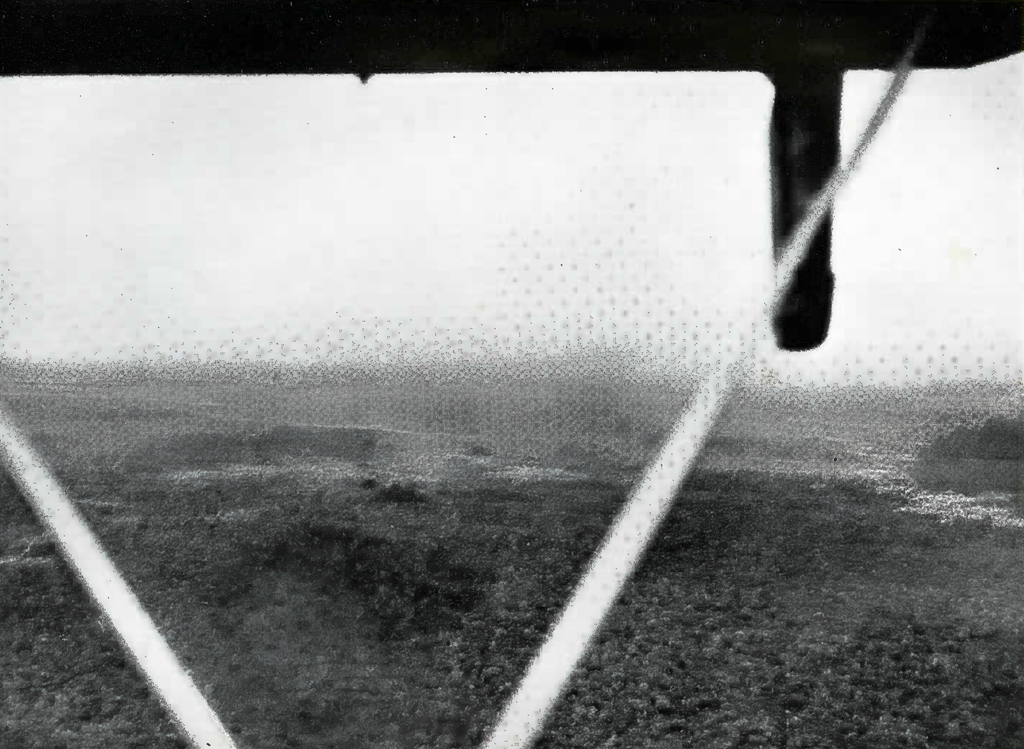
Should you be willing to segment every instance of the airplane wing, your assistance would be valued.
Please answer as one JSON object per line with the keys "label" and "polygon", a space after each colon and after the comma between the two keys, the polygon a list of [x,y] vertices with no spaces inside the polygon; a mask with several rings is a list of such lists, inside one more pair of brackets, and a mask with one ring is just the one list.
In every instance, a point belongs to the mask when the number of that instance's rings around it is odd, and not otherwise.
{"label": "airplane wing", "polygon": [[931,31],[916,56],[915,68],[966,67],[1020,52],[1024,13],[1020,2],[965,0],[918,2],[878,0],[634,0],[627,3],[601,0],[274,0],[7,0],[0,16],[0,75],[132,74],[239,74],[308,73],[356,74],[365,79],[381,73],[596,71],[760,71],[769,73],[798,59],[843,69],[892,69],[923,19],[931,15]]}

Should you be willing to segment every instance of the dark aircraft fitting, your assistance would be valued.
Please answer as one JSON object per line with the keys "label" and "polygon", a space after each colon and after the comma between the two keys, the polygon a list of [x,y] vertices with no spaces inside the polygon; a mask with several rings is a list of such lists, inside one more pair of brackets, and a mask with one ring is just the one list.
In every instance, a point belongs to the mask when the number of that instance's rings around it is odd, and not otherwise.
{"label": "dark aircraft fitting", "polygon": [[[811,200],[827,181],[838,163],[840,154],[839,127],[842,71],[820,68],[811,70],[789,70],[771,75],[776,90],[770,128],[770,152],[773,238],[777,263],[781,245],[797,225]],[[830,265],[832,215],[830,211],[814,236],[805,259],[796,269],[794,281],[772,322],[777,344],[784,350],[801,351],[817,348],[825,341],[829,329],[835,280]]]}

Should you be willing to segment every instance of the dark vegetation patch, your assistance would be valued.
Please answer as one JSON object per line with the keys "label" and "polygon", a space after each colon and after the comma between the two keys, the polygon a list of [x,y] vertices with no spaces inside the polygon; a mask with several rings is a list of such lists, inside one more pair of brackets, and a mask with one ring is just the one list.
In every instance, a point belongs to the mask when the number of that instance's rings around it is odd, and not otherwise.
{"label": "dark vegetation patch", "polygon": [[[459,557],[444,545],[430,544],[416,545],[404,544],[351,527],[328,524],[293,526],[287,532],[245,543],[243,570],[276,569],[288,570],[313,583],[320,592],[330,595],[346,590],[358,593],[379,622],[379,635],[382,640],[394,640],[408,637],[412,632],[431,633],[454,625],[459,614],[471,611],[479,604],[494,576],[493,571]],[[229,604],[233,591],[230,583],[221,592],[218,605]],[[225,581],[240,578],[232,573]]]}
{"label": "dark vegetation patch", "polygon": [[950,459],[1024,460],[1024,426],[1021,419],[1002,416],[996,416],[990,418],[979,426],[957,426],[951,431],[940,436],[922,453],[922,457],[935,460]]}
{"label": "dark vegetation patch", "polygon": [[124,469],[130,471],[156,471],[160,470],[210,468],[226,464],[260,465],[273,463],[289,457],[332,458],[354,462],[365,462],[375,457],[379,446],[378,434],[372,429],[337,427],[280,426],[255,434],[233,433],[202,433],[175,436],[171,439],[151,442],[125,460]]}
{"label": "dark vegetation patch", "polygon": [[1024,479],[1024,426],[1019,418],[999,416],[990,418],[980,425],[959,425],[938,437],[920,452],[912,473],[915,480],[926,488],[955,491],[970,495],[990,491],[1014,491],[1019,493]]}
{"label": "dark vegetation patch", "polygon": [[[57,554],[52,541],[34,545],[30,563],[0,564],[0,671],[3,687],[0,692],[0,747],[80,747],[84,749],[105,749],[112,746],[176,749],[185,746],[157,700],[108,630],[101,626],[97,612],[80,585]],[[34,535],[39,533],[24,500],[6,476],[0,479],[0,516],[8,525]]]}
{"label": "dark vegetation patch", "polygon": [[377,499],[383,502],[402,504],[417,504],[426,502],[428,499],[427,494],[411,483],[404,483],[395,481],[390,483],[386,486],[379,488],[376,494]]}

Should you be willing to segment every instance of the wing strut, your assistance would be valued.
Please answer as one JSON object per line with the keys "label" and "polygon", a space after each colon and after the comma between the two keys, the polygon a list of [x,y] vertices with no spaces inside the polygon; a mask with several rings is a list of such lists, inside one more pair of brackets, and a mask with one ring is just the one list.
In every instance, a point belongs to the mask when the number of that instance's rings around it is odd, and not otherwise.
{"label": "wing strut", "polygon": [[45,464],[15,426],[4,408],[0,405],[0,458],[39,519],[56,538],[61,552],[96,604],[112,625],[120,642],[163,703],[171,716],[196,749],[234,749],[234,742],[190,676],[181,665],[157,628]]}
{"label": "wing strut", "polygon": [[[839,162],[840,152],[839,134],[842,69],[822,66],[777,70],[770,76],[776,88],[770,127],[770,150],[773,234],[777,261],[782,242],[793,231],[813,197],[824,185]],[[784,350],[801,351],[816,348],[826,340],[830,322],[835,281],[830,266],[831,242],[831,210],[813,237],[806,256],[796,270],[793,285],[772,320],[777,345]]]}

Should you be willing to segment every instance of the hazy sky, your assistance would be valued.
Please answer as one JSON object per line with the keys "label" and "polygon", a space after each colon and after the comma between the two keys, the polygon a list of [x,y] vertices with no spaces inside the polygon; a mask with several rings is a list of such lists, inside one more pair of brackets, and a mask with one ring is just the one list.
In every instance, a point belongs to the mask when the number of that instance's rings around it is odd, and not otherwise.
{"label": "hazy sky", "polygon": [[[146,357],[303,359],[371,354],[379,359],[559,349],[589,344],[635,347],[668,369],[701,359],[717,333],[728,336],[768,289],[771,265],[767,139],[772,87],[758,74],[550,74],[375,77],[365,86],[352,77],[3,79],[0,84],[3,349],[7,356],[75,360]],[[967,71],[915,71],[900,102],[837,205],[834,235],[835,304],[831,339],[814,354],[771,355],[763,367],[803,381],[921,381],[960,373],[1017,379],[1021,377],[1021,207],[1024,203],[1024,58],[1020,56]],[[847,155],[889,81],[884,73],[852,73],[844,81],[842,137]]]}

